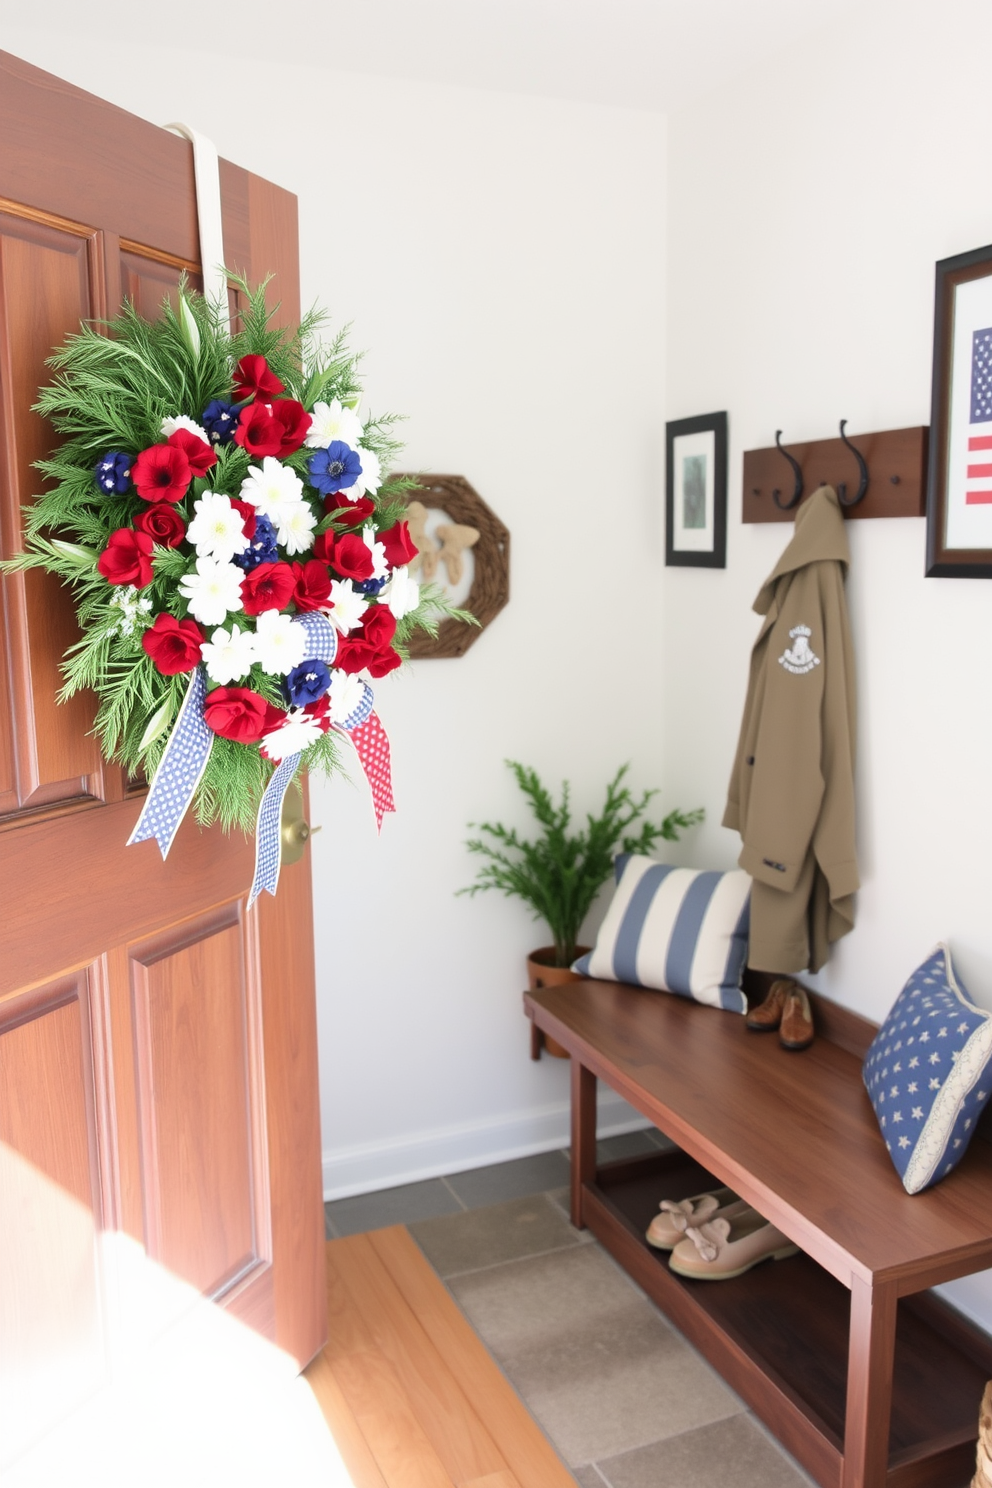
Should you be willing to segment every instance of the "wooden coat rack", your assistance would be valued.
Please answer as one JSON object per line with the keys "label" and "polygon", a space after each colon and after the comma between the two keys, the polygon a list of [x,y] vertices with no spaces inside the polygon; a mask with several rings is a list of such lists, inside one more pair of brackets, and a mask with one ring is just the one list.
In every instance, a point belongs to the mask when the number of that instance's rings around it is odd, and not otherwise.
{"label": "wooden coat rack", "polygon": [[[777,444],[744,453],[742,517],[744,523],[793,522],[796,509],[819,486],[826,483],[837,488],[847,518],[914,517],[925,516],[928,427],[924,426],[845,437],[845,421],[841,422],[841,437],[791,445],[781,443],[781,430],[776,433]],[[867,480],[861,499],[855,500],[866,474]]]}

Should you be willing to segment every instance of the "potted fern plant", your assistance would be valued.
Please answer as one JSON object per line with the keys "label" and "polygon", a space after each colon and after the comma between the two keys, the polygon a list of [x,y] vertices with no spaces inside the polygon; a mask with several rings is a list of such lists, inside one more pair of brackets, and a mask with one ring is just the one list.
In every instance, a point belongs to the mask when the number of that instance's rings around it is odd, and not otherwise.
{"label": "potted fern plant", "polygon": [[[530,841],[500,823],[480,823],[477,829],[481,835],[466,842],[469,851],[485,858],[474,883],[457,892],[470,896],[492,889],[523,900],[549,928],[554,943],[529,953],[528,968],[531,988],[574,979],[570,964],[588,948],[577,944],[582,925],[600,888],[612,876],[614,858],[620,852],[648,854],[660,840],[676,841],[682,831],[704,819],[701,809],[685,812],[675,809],[658,823],[641,820],[657,790],[651,789],[636,797],[624,780],[630,765],[622,765],[607,786],[604,803],[598,814],[587,814],[584,827],[573,827],[569,783],[564,781],[558,805],[532,768],[508,759],[507,763],[527,801],[540,831]],[[566,1055],[553,1041],[545,1040],[550,1052]]]}

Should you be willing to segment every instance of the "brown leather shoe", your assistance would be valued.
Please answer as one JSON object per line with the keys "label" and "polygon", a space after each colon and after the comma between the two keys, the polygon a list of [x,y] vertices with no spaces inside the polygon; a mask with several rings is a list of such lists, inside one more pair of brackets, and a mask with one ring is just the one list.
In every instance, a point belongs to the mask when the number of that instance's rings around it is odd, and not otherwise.
{"label": "brown leather shoe", "polygon": [[791,982],[789,988],[779,1028],[781,1047],[791,1051],[800,1051],[807,1048],[814,1041],[815,1033],[811,1009],[806,991],[799,983]]}
{"label": "brown leather shoe", "polygon": [[788,994],[796,984],[788,979],[780,979],[773,982],[763,1002],[757,1007],[749,1011],[746,1017],[746,1027],[752,1031],[775,1031],[780,1026]]}

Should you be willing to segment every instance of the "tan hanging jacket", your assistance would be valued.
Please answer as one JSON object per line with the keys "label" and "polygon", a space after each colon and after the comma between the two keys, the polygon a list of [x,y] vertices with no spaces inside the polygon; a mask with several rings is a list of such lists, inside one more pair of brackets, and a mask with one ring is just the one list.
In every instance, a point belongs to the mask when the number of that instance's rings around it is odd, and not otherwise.
{"label": "tan hanging jacket", "polygon": [[855,701],[853,654],[843,584],[850,558],[844,520],[834,489],[821,486],[798,510],[792,540],[759,593],[752,608],[765,618],[752,652],[747,697],[723,824],[739,831],[744,842],[738,863],[756,880],[752,908],[752,965],[773,971],[817,970],[826,958],[828,944],[854,927],[852,895],[858,887],[854,807]]}

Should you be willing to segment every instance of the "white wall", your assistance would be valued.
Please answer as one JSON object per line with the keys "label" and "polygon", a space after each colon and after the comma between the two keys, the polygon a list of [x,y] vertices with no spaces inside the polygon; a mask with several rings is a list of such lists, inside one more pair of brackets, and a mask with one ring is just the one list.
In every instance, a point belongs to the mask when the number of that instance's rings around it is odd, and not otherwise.
{"label": "white wall", "polygon": [[[661,116],[233,59],[218,66],[174,49],[184,38],[148,29],[141,47],[119,45],[95,18],[98,40],[5,27],[5,48],[158,123],[180,117],[213,138],[222,154],[299,194],[303,300],[324,302],[338,323],[354,321],[354,346],[367,348],[368,405],[407,414],[405,468],[464,473],[512,531],[511,603],[462,660],[422,662],[377,687],[378,707],[392,738],[397,809],[378,841],[364,784],[313,784],[314,862],[325,1189],[330,1197],[562,1144],[567,1138],[567,1065],[546,1058],[532,1065],[520,1000],[526,951],[549,938],[518,903],[453,897],[475,872],[463,845],[469,820],[523,818],[503,758],[533,763],[552,784],[570,778],[579,810],[594,805],[617,764],[631,758],[635,785],[661,784],[661,661],[658,649],[663,550],[659,497],[663,418],[665,125]],[[603,1129],[622,1127],[634,1114],[619,1100],[607,1101]]]}
{"label": "white wall", "polygon": [[[992,46],[992,12],[985,0],[888,0],[860,9],[856,29],[835,28],[670,120],[668,418],[725,407],[731,430],[727,571],[668,571],[664,585],[665,777],[674,798],[705,802],[710,822],[687,850],[687,859],[730,864],[740,840],[718,825],[742,706],[749,649],[759,624],[750,603],[789,537],[788,527],[740,525],[741,461],[744,449],[770,444],[779,426],[785,442],[831,436],[844,416],[852,433],[929,423],[934,261],[992,241],[992,192],[988,167],[987,57]],[[852,522],[849,594],[859,673],[859,842],[862,879],[857,928],[839,947],[820,980],[828,994],[876,1020],[882,1019],[907,977],[936,941],[945,938],[975,1000],[992,1009],[992,879],[988,851],[992,796],[989,744],[992,733],[992,582],[923,578],[925,522],[917,519]],[[957,1286],[954,1296],[992,1324],[992,1274]]]}

